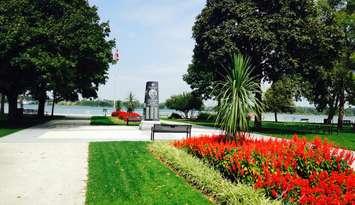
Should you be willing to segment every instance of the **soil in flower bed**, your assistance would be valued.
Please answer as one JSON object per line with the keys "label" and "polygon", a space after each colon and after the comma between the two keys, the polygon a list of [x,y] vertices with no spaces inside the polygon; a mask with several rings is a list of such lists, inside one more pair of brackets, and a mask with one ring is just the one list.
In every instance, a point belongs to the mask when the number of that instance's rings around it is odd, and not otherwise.
{"label": "soil in flower bed", "polygon": [[349,151],[336,149],[332,144],[317,138],[310,143],[304,138],[301,139],[295,136],[290,140],[255,140],[241,137],[236,140],[228,140],[223,135],[219,136],[191,138],[184,140],[175,142],[174,146],[183,149],[205,161],[217,169],[230,180],[240,182],[254,186],[257,189],[263,189],[267,196],[276,199],[281,199],[285,202],[293,204],[355,204],[355,173],[350,167],[354,160],[353,154]]}

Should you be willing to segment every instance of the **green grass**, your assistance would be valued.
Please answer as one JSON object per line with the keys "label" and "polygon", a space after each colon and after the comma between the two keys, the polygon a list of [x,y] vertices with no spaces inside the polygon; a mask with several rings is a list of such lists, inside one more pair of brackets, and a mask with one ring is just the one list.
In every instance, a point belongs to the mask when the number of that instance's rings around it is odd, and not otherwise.
{"label": "green grass", "polygon": [[272,200],[266,198],[264,192],[261,190],[256,190],[251,186],[239,183],[233,183],[227,179],[224,178],[219,171],[212,168],[206,164],[201,160],[182,150],[177,149],[166,142],[154,142],[149,144],[149,148],[153,154],[165,164],[170,167],[181,176],[200,190],[201,190],[209,196],[213,198],[216,204],[232,204],[236,205],[255,204],[261,205],[266,204],[281,204],[280,201]]}
{"label": "green grass", "polygon": [[[92,118],[91,116],[91,120],[90,124],[93,125],[125,125],[125,126],[127,125],[125,121],[116,117],[106,116],[93,116]],[[129,126],[137,126],[141,123],[139,122],[129,122]]]}
{"label": "green grass", "polygon": [[24,128],[0,128],[0,138],[13,133],[19,131],[23,129]]}
{"label": "green grass", "polygon": [[11,123],[6,120],[6,116],[0,116],[0,138],[5,136],[16,132],[29,127],[46,122],[49,120],[50,120],[50,118],[40,119],[38,119],[34,116],[28,116],[26,115],[20,120]]}
{"label": "green grass", "polygon": [[[279,122],[277,123],[269,121],[262,121],[262,129],[258,130],[251,129],[251,131],[258,133],[281,138],[291,138],[296,132],[300,136],[305,137],[309,140],[311,140],[318,136],[322,138],[327,138],[331,142],[342,148],[353,150],[355,150],[355,133],[350,126],[345,126],[343,130],[338,133],[334,130],[332,134],[315,129],[316,126],[308,123],[302,122]],[[192,120],[181,119],[177,120],[169,120],[175,122],[183,122],[203,126],[215,127],[214,122],[210,121],[202,121]],[[319,126],[323,126],[320,124],[316,125]],[[164,120],[168,120],[170,119],[166,119]]]}
{"label": "green grass", "polygon": [[182,178],[178,177],[170,170],[164,166],[161,162],[154,158],[147,149],[147,143],[141,142],[106,142],[102,143],[91,143],[89,147],[89,173],[88,186],[86,196],[86,205],[104,205],[159,204],[165,205],[166,204],[210,204],[207,198],[202,194],[188,185]]}

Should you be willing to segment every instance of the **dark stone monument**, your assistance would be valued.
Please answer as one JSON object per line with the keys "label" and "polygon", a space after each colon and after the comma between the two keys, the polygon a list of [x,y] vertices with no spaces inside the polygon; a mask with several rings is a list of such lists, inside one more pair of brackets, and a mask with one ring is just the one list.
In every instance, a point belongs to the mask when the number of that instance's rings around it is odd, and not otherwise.
{"label": "dark stone monument", "polygon": [[149,121],[159,121],[159,97],[158,82],[154,81],[148,81],[146,84],[145,97],[144,104],[145,102],[144,111],[143,109],[144,120]]}
{"label": "dark stone monument", "polygon": [[144,130],[151,129],[151,127],[155,124],[160,124],[159,111],[159,95],[158,82],[154,81],[149,81],[146,83],[145,96],[144,103],[143,116],[144,118],[140,125],[140,129]]}

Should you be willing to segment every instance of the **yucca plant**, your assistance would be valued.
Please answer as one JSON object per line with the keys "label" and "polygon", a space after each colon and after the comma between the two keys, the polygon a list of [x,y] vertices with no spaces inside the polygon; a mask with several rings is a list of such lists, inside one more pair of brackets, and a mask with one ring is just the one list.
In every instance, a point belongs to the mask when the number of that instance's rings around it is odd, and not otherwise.
{"label": "yucca plant", "polygon": [[134,94],[131,92],[130,92],[126,100],[125,105],[127,108],[127,112],[133,112],[139,105],[139,103],[135,98]]}
{"label": "yucca plant", "polygon": [[257,113],[262,111],[262,104],[255,96],[256,92],[260,92],[259,85],[252,73],[253,70],[251,66],[249,58],[245,57],[241,54],[234,54],[232,61],[232,66],[230,72],[228,73],[223,81],[218,82],[216,88],[219,93],[217,96],[219,103],[217,107],[217,113],[216,124],[220,127],[230,136],[237,136],[237,134],[244,134],[248,129],[248,113]]}

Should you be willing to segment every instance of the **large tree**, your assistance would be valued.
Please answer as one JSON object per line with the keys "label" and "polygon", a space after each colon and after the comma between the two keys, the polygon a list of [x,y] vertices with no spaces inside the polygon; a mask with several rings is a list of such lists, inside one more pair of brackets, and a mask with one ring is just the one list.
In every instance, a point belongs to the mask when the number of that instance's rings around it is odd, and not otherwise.
{"label": "large tree", "polygon": [[[354,7],[355,3],[354,1],[340,0],[333,0],[331,1],[323,1],[320,8],[324,20],[325,19],[334,18],[337,24],[343,33],[341,55],[336,59],[336,63],[332,69],[323,71],[318,73],[318,77],[312,81],[310,80],[312,88],[307,96],[309,100],[315,104],[317,109],[320,111],[327,109],[328,113],[327,123],[331,123],[333,117],[338,110],[338,127],[341,128],[344,114],[345,103],[354,104],[355,83],[353,75],[355,70],[355,18]],[[328,15],[335,12],[335,18]]]}
{"label": "large tree", "polygon": [[[250,57],[254,70],[254,74],[260,83],[264,80],[269,81],[276,81],[284,75],[293,74],[301,74],[310,78],[317,78],[316,73],[321,70],[325,70],[332,67],[332,62],[339,54],[341,43],[341,32],[333,20],[323,21],[320,17],[316,1],[310,0],[291,1],[279,0],[207,0],[207,4],[198,17],[193,28],[193,36],[196,41],[192,63],[184,79],[195,91],[207,98],[217,96],[212,91],[215,86],[214,82],[223,79],[228,70],[232,53],[242,53]],[[260,112],[256,122],[257,127],[261,126],[261,114]],[[260,92],[257,92],[257,97],[261,100]]]}
{"label": "large tree", "polygon": [[172,109],[183,112],[186,119],[187,118],[188,118],[190,112],[191,112],[195,110],[199,110],[203,107],[203,103],[202,98],[192,93],[185,93],[184,91],[184,93],[177,95],[172,96],[168,99],[166,100],[165,105],[168,107],[166,108]]}
{"label": "large tree", "polygon": [[5,49],[0,54],[0,81],[5,82],[0,87],[8,96],[10,109],[9,116],[14,118],[16,111],[16,99],[18,94],[30,89],[32,95],[39,100],[39,116],[44,114],[44,104],[47,97],[47,91],[53,91],[54,100],[64,99],[69,100],[77,99],[79,93],[84,97],[96,97],[99,84],[106,82],[109,63],[113,63],[111,51],[115,41],[107,40],[110,30],[107,23],[100,23],[96,8],[90,6],[86,0],[67,1],[63,0],[53,0],[49,1],[43,0],[18,0],[12,1],[6,0],[0,2],[0,19],[3,29],[0,30],[0,37],[5,37],[0,43]]}
{"label": "large tree", "polygon": [[283,78],[273,83],[269,89],[265,92],[264,98],[265,110],[271,112],[273,112],[275,117],[275,122],[278,122],[277,113],[291,113],[295,112],[295,105],[294,100],[296,96],[297,91],[296,87],[297,87],[293,80],[289,78]]}

